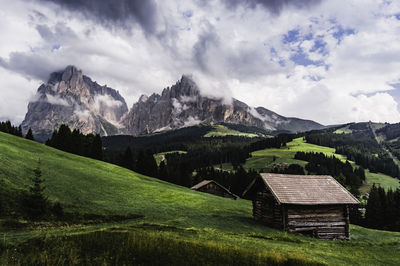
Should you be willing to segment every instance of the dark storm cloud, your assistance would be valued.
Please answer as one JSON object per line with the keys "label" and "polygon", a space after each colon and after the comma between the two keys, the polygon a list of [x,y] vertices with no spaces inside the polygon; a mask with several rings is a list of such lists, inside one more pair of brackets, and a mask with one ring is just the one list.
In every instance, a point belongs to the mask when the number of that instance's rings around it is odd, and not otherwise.
{"label": "dark storm cloud", "polygon": [[320,3],[322,1],[320,0],[222,0],[227,7],[230,8],[235,8],[240,5],[242,5],[249,8],[256,8],[257,6],[261,6],[269,10],[270,12],[278,14],[284,7],[288,6],[292,6],[298,8],[303,8],[312,6]]}
{"label": "dark storm cloud", "polygon": [[36,29],[44,41],[45,41],[50,44],[57,44],[75,40],[77,39],[77,37],[74,31],[63,23],[58,23],[52,28],[44,24],[36,25]]}
{"label": "dark storm cloud", "polygon": [[209,25],[208,30],[199,35],[197,42],[194,44],[193,49],[193,57],[198,66],[202,69],[201,70],[206,72],[209,70],[208,67],[208,58],[210,49],[217,47],[219,44],[219,38],[213,27]]}
{"label": "dark storm cloud", "polygon": [[129,29],[133,21],[139,24],[147,34],[152,34],[156,32],[157,16],[157,7],[154,0],[37,0],[43,2],[51,2],[59,5],[72,11],[81,13],[85,16],[106,26],[115,27],[121,27],[127,29]]}
{"label": "dark storm cloud", "polygon": [[64,23],[58,23],[52,27],[42,24],[36,25],[36,29],[44,42],[44,45],[35,48],[31,47],[29,52],[14,52],[10,53],[7,59],[0,57],[0,66],[8,70],[18,73],[27,78],[39,79],[46,82],[51,72],[63,66],[60,62],[70,58],[72,64],[76,63],[73,61],[79,59],[79,57],[74,57],[70,56],[67,58],[59,58],[55,61],[52,53],[54,52],[62,46],[66,44],[75,43],[79,42],[79,39],[74,31]]}
{"label": "dark storm cloud", "polygon": [[21,74],[23,77],[37,79],[41,80],[45,83],[49,77],[50,73],[59,68],[59,66],[55,64],[50,60],[46,57],[38,55],[32,54],[28,54],[20,52],[15,52],[10,54],[8,62],[0,57],[0,67],[2,67],[13,72]]}

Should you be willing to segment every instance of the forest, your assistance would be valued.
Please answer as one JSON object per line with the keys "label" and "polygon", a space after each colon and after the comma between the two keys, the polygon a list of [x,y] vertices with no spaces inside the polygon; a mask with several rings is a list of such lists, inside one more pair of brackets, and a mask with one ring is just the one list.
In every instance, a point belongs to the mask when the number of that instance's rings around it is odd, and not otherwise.
{"label": "forest", "polygon": [[[167,147],[157,149],[155,145],[144,145],[148,140],[141,136],[142,143],[135,143],[133,150],[130,145],[122,152],[115,151],[109,152],[103,147],[102,139],[99,135],[83,134],[78,130],[72,130],[66,125],[61,125],[59,129],[54,131],[52,137],[47,141],[46,145],[65,151],[79,155],[113,163],[142,174],[186,187],[190,187],[206,179],[211,179],[216,181],[229,189],[235,194],[240,196],[254,178],[258,177],[259,173],[251,169],[247,171],[243,169],[242,164],[250,157],[252,151],[269,148],[278,148],[285,147],[287,143],[302,135],[298,134],[283,134],[268,138],[242,141],[243,137],[222,137],[204,138],[197,136],[188,137],[191,141],[184,142],[180,148],[185,149],[186,153],[178,152],[166,153],[164,159],[157,165],[152,148],[158,151],[163,150]],[[369,147],[359,139],[335,134],[313,134],[303,136],[308,142],[335,146],[337,152],[346,156],[361,166],[353,168],[349,161],[344,162],[334,157],[327,156],[322,153],[306,152],[296,152],[294,159],[308,162],[304,168],[297,164],[291,164],[282,168],[273,168],[271,172],[287,174],[303,174],[330,175],[347,188],[355,195],[359,196],[359,189],[365,180],[365,173],[364,168],[368,168],[372,171],[381,171],[380,165],[387,167],[392,165],[386,157],[368,156],[368,152],[377,151],[378,147],[367,139],[372,145]],[[374,186],[371,190],[368,200],[365,206],[365,213],[361,213],[359,209],[353,209],[351,213],[352,221],[357,224],[372,228],[399,231],[400,221],[396,218],[399,211],[400,190],[386,192],[381,188]],[[17,136],[23,136],[20,128],[12,126],[10,122],[2,122],[0,126],[0,130]],[[165,138],[180,139],[169,132],[166,136],[162,134],[152,137],[156,144]],[[50,213],[62,213],[62,206],[55,204],[46,205]],[[234,166],[232,171],[221,170],[213,167],[224,163],[230,163]],[[27,198],[27,192],[20,192],[22,200]],[[40,186],[36,188],[36,193],[41,194]],[[356,147],[363,149],[364,153],[358,152]],[[5,210],[11,208],[4,205],[0,207]],[[40,175],[35,181],[41,183]],[[34,192],[35,185],[29,191]],[[390,219],[390,223],[384,223],[387,219]],[[35,197],[40,201],[40,195]],[[385,219],[375,217],[386,217]]]}
{"label": "forest", "polygon": [[372,172],[380,172],[386,174],[395,178],[399,178],[399,168],[386,151],[381,148],[374,138],[363,133],[344,134],[324,133],[314,133],[305,136],[306,141],[313,144],[336,148],[336,153],[344,155],[350,160],[366,169],[368,169]]}

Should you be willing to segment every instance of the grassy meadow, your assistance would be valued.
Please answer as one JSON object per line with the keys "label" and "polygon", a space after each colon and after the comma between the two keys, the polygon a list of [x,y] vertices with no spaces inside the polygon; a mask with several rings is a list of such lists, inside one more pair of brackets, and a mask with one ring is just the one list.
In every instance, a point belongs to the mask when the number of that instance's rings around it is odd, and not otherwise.
{"label": "grassy meadow", "polygon": [[[198,192],[141,175],[123,168],[102,162],[66,153],[40,144],[0,132],[0,183],[15,189],[27,188],[30,184],[29,178],[39,159],[46,187],[45,193],[52,200],[57,200],[71,212],[92,213],[110,215],[136,215],[141,218],[98,224],[67,224],[37,223],[25,228],[10,229],[3,225],[5,221],[0,220],[0,264],[28,264],[57,265],[84,264],[88,265],[137,264],[192,264],[197,265],[213,263],[231,265],[364,265],[372,264],[381,265],[400,265],[400,233],[373,230],[351,225],[352,241],[325,241],[279,231],[256,223],[252,218],[252,203],[246,200],[232,200]],[[300,140],[295,140],[287,150],[292,152],[305,144]]]}
{"label": "grassy meadow", "polygon": [[264,135],[252,133],[246,133],[231,129],[223,125],[214,125],[214,130],[211,131],[204,135],[204,137],[215,137],[232,136],[236,136],[252,138],[255,137],[264,136]]}

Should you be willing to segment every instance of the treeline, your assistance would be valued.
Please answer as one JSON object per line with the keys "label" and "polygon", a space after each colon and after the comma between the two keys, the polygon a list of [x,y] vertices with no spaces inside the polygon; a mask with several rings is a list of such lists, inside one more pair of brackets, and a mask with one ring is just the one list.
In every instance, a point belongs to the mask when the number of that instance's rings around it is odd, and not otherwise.
{"label": "treeline", "polygon": [[346,156],[349,160],[353,161],[357,164],[369,169],[372,173],[377,173],[379,172],[391,176],[395,178],[399,178],[399,169],[391,157],[385,152],[380,152],[377,154],[370,154],[362,150],[356,149],[358,148],[347,146],[342,147],[336,147],[336,153],[342,154]]}
{"label": "treeline", "polygon": [[[5,121],[7,122],[0,122],[0,131],[6,133],[14,135],[14,136],[23,137],[23,134],[21,125],[17,127],[12,125],[10,121]],[[25,137],[25,138],[30,140],[34,140],[34,137],[31,129],[29,127],[29,129]]]}
{"label": "treeline", "polygon": [[22,129],[21,126],[19,126],[17,127],[12,125],[10,121],[5,121],[7,122],[0,122],[0,131],[6,133],[21,137],[23,137]]}
{"label": "treeline", "polygon": [[[243,137],[227,137],[201,138],[191,143],[184,144],[183,150],[187,153],[170,153],[164,154],[165,158],[158,167],[153,156],[154,150],[148,149],[133,149],[129,146],[121,153],[109,152],[106,155],[106,160],[110,162],[124,167],[145,175],[158,178],[168,182],[188,187],[190,187],[201,181],[200,176],[194,177],[192,172],[196,172],[200,169],[209,169],[214,165],[220,165],[224,163],[231,163],[235,169],[240,169],[241,165],[245,163],[247,158],[251,158],[251,152],[255,150],[270,148],[280,148],[293,139],[296,135],[286,134],[282,134],[275,137],[256,141],[249,144],[249,139],[243,142]],[[214,175],[218,175],[220,183],[231,187],[233,184],[227,184],[223,176],[231,175],[226,172],[219,173],[216,169]],[[304,170],[295,166],[290,166],[285,173],[289,173],[304,174]],[[210,176],[205,179],[210,179]]]}
{"label": "treeline", "polygon": [[385,135],[387,140],[395,139],[396,138],[400,137],[400,123],[395,123],[397,124],[388,124],[385,126],[381,128],[376,130],[376,133],[379,134],[383,134]]}
{"label": "treeline", "polygon": [[[121,166],[142,174],[160,179],[168,182],[187,187],[191,187],[205,179],[212,179],[227,187],[233,188],[234,192],[240,194],[252,179],[255,172],[251,171],[248,173],[239,165],[235,167],[235,171],[232,172],[216,170],[210,165],[222,163],[226,160],[231,161],[230,156],[234,156],[234,152],[224,151],[211,151],[201,150],[190,151],[185,154],[177,152],[173,153],[168,153],[164,155],[164,160],[162,160],[158,166],[150,149],[134,151],[128,147],[125,152],[119,155],[114,163]],[[194,171],[197,174],[193,175]]]}
{"label": "treeline", "polygon": [[375,173],[379,172],[391,176],[395,178],[399,178],[400,174],[398,167],[391,157],[384,151],[370,134],[373,134],[369,131],[350,134],[335,134],[331,133],[313,134],[305,136],[306,141],[313,144],[331,147],[336,149],[336,153],[344,155],[350,160]]}
{"label": "treeline", "polygon": [[331,175],[340,183],[345,186],[350,187],[350,192],[355,195],[359,195],[358,189],[365,180],[365,172],[363,167],[353,168],[349,161],[343,162],[334,156],[330,157],[322,153],[304,152],[296,152],[294,159],[306,161],[308,162],[305,168],[309,174],[324,175]]}
{"label": "treeline", "polygon": [[346,146],[351,146],[361,150],[363,150],[369,153],[378,153],[381,149],[379,145],[374,138],[371,131],[363,131],[361,132],[355,132],[351,134],[346,134],[324,133],[319,133],[309,134],[305,136],[306,143],[309,143],[334,148]]}
{"label": "treeline", "polygon": [[274,166],[271,171],[272,173],[285,174],[301,175],[305,175],[305,173],[304,168],[300,165],[296,164],[291,164],[286,167],[279,167],[279,165]]}
{"label": "treeline", "polygon": [[384,144],[387,149],[391,151],[391,153],[399,159],[400,159],[400,140],[398,139],[400,136],[400,123],[395,123],[397,124],[388,124],[384,127],[377,130],[376,131],[377,134],[382,134],[386,136],[386,140]]}
{"label": "treeline", "polygon": [[112,162],[113,163],[131,170],[145,175],[153,177],[157,177],[159,171],[155,160],[152,151],[148,149],[144,150],[140,150],[139,152],[133,152],[129,146],[125,151],[125,152],[118,155]]}
{"label": "treeline", "polygon": [[369,198],[367,202],[366,209],[365,217],[361,225],[372,228],[377,229],[387,230],[394,231],[400,231],[400,188],[395,191],[390,190],[386,193],[384,189],[380,187],[373,186],[369,194]]}
{"label": "treeline", "polygon": [[248,152],[253,152],[253,151],[265,149],[270,148],[278,148],[285,147],[287,143],[291,141],[295,138],[298,137],[296,134],[281,134],[272,138],[268,138],[254,142],[254,143],[249,144],[248,148]]}
{"label": "treeline", "polygon": [[59,128],[59,129],[54,131],[51,138],[46,141],[46,145],[53,147],[57,149],[79,155],[96,159],[103,160],[103,153],[102,142],[101,138],[99,134],[94,135],[92,134],[85,135],[81,133],[77,128],[71,131],[69,127],[63,124]]}
{"label": "treeline", "polygon": [[196,170],[196,175],[194,176],[193,185],[194,185],[204,180],[213,180],[217,182],[225,187],[233,193],[241,197],[244,191],[255,178],[259,176],[258,172],[254,170],[250,170],[248,171],[244,170],[242,166],[238,166],[235,170],[230,172],[222,170],[214,169],[213,167],[209,167],[201,168]]}
{"label": "treeline", "polygon": [[[214,161],[220,163],[221,161],[215,153],[208,154],[210,158],[206,158],[208,153],[203,153],[199,151],[194,151],[183,154],[178,152],[165,154],[165,158],[161,161],[158,167],[154,157],[152,151],[148,149],[145,150],[133,151],[128,147],[125,152],[116,157],[114,163],[121,166],[142,174],[160,179],[168,182],[187,187],[193,186],[200,179],[193,176],[193,172],[197,169],[201,169],[202,167],[209,166]],[[220,153],[227,155],[222,158],[228,158],[230,154]]]}

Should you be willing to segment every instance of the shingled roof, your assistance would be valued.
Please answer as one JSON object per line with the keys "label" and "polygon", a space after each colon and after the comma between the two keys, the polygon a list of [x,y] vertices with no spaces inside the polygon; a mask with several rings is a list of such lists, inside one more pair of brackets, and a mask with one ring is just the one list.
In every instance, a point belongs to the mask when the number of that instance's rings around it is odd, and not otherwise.
{"label": "shingled roof", "polygon": [[236,195],[223,186],[216,182],[217,181],[211,180],[204,180],[199,183],[191,187],[192,190],[198,190],[202,187],[210,183],[213,183],[220,187],[222,189],[227,193],[231,195],[236,199],[237,198],[239,198],[240,197]]}
{"label": "shingled roof", "polygon": [[356,198],[331,176],[324,175],[292,175],[278,174],[262,173],[261,178],[266,186],[270,189],[277,201],[282,204],[316,205],[333,204],[361,204]]}
{"label": "shingled roof", "polygon": [[199,183],[191,187],[192,190],[196,190],[210,183],[215,182],[216,181],[210,180],[204,180]]}

